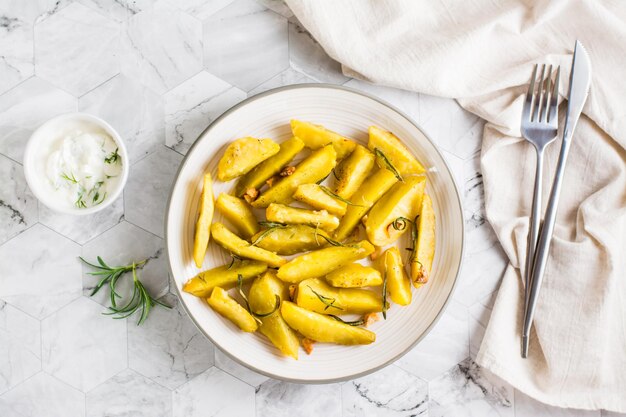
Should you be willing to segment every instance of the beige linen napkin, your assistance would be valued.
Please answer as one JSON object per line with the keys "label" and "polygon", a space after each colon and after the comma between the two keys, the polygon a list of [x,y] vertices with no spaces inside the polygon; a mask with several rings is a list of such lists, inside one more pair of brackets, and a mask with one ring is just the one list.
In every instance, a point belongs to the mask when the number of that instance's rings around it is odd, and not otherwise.
{"label": "beige linen napkin", "polygon": [[[511,262],[504,276],[477,361],[525,393],[550,405],[588,409],[605,409],[626,412],[626,76],[626,1],[580,1],[460,0],[456,1],[410,0],[286,0],[296,16],[332,57],[342,63],[346,74],[394,87],[458,99],[463,107],[486,120],[481,157],[487,216]],[[535,162],[534,150],[520,138],[519,127],[522,101],[534,63],[560,64],[564,71],[560,92],[566,93],[574,40],[580,39],[589,53],[593,68],[591,91],[574,138],[565,175],[556,229],[537,310],[529,360],[520,359],[520,327],[523,288],[519,269],[524,260]],[[560,139],[548,149],[546,172],[553,175]],[[552,180],[547,177],[544,186],[544,202]],[[559,109],[564,115],[566,102]]]}

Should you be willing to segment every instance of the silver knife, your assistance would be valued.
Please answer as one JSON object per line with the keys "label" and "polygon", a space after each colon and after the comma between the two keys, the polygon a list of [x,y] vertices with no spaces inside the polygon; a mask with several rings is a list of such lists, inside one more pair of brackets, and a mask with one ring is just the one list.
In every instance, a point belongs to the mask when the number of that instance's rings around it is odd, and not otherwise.
{"label": "silver knife", "polygon": [[571,143],[574,130],[581,114],[589,91],[591,79],[591,64],[587,52],[580,42],[576,41],[571,69],[567,111],[565,119],[565,127],[563,133],[563,139],[554,180],[539,237],[532,270],[529,281],[531,283],[527,306],[524,315],[521,356],[525,359],[528,355],[529,337],[539,291],[542,281],[547,261],[556,218],[559,198],[565,166]]}

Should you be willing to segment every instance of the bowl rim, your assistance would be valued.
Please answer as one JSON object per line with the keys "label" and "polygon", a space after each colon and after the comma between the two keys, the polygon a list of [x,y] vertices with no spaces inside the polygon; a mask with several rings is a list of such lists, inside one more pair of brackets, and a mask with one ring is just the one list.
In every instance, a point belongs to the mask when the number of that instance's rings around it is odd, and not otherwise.
{"label": "bowl rim", "polygon": [[284,91],[296,89],[321,88],[347,91],[373,100],[389,108],[404,118],[421,132],[431,144],[441,159],[453,183],[455,196],[459,206],[462,218],[461,225],[461,244],[458,268],[450,291],[445,301],[435,317],[422,334],[402,352],[383,363],[367,370],[342,377],[312,380],[286,377],[259,369],[244,362],[221,347],[221,345],[204,330],[190,312],[186,304],[182,299],[181,289],[175,284],[175,288],[179,303],[199,331],[217,348],[228,357],[246,368],[270,378],[291,383],[306,384],[327,384],[348,381],[368,375],[386,367],[395,362],[415,347],[430,333],[434,326],[438,323],[453,297],[463,268],[463,261],[465,257],[465,243],[466,235],[463,204],[460,194],[458,183],[448,163],[436,144],[412,118],[392,104],[374,95],[350,87],[325,83],[299,83],[274,88],[248,97],[231,107],[214,120],[200,133],[183,158],[174,177],[168,198],[164,222],[164,237],[169,273],[174,283],[172,265],[168,250],[169,246],[168,225],[173,192],[181,172],[186,165],[189,156],[202,137],[206,134],[225,117],[244,106],[263,97]]}
{"label": "bowl rim", "polygon": [[[113,203],[122,193],[128,178],[130,167],[130,162],[126,146],[120,134],[107,122],[103,119],[90,113],[80,112],[68,112],[53,117],[38,126],[32,133],[29,138],[24,151],[23,162],[23,167],[25,178],[30,190],[41,203],[51,210],[57,213],[81,216],[95,213],[105,209]],[[117,146],[122,158],[122,177],[118,183],[117,188],[99,205],[81,209],[77,208],[65,209],[57,207],[50,203],[51,199],[40,193],[37,187],[33,187],[37,170],[31,166],[31,155],[40,139],[38,137],[44,129],[55,123],[69,120],[84,120],[94,124],[104,129],[111,137]]]}

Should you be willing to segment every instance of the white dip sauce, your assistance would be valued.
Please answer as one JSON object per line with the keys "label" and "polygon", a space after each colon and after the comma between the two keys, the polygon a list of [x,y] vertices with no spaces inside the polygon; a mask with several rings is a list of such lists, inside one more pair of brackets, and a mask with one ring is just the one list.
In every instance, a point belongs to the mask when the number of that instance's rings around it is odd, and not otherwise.
{"label": "white dip sauce", "polygon": [[51,187],[50,191],[59,202],[68,207],[87,208],[101,204],[107,197],[108,192],[115,189],[121,175],[123,161],[118,153],[115,141],[107,134],[103,132],[86,132],[80,129],[72,129],[53,141],[50,147],[46,162],[45,171],[48,182]]}

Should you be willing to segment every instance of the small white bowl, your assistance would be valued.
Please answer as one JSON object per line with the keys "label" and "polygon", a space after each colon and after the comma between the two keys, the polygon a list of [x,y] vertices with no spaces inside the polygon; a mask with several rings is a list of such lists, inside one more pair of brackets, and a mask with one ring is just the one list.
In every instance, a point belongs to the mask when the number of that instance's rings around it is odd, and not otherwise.
{"label": "small white bowl", "polygon": [[[103,210],[115,201],[121,193],[126,183],[129,171],[129,162],[127,150],[119,134],[106,122],[100,118],[86,113],[69,113],[52,118],[40,126],[31,136],[25,149],[23,165],[26,180],[33,194],[45,205],[56,212],[75,215],[87,215]],[[115,188],[109,191],[102,203],[95,206],[85,208],[69,207],[63,204],[50,193],[46,191],[46,167],[42,163],[46,157],[43,152],[48,152],[50,144],[66,131],[75,128],[80,128],[85,131],[104,132],[112,138],[118,148],[118,153],[121,157],[122,165],[121,177],[118,181]]]}

